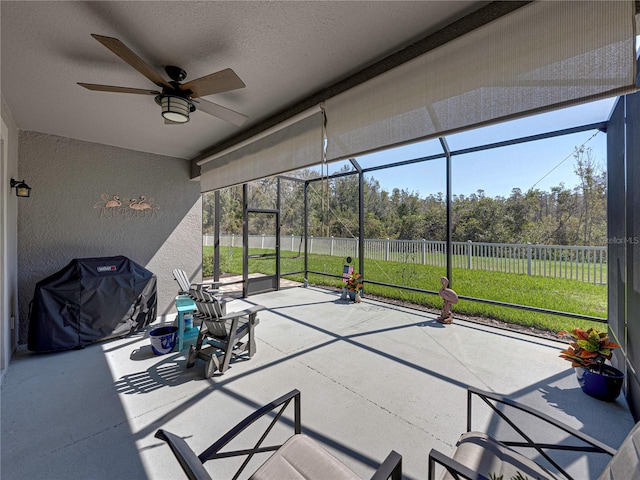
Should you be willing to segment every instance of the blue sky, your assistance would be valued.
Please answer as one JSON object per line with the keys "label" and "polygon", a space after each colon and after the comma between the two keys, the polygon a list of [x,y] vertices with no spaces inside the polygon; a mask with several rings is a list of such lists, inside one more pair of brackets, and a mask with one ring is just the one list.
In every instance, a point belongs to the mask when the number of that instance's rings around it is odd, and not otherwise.
{"label": "blue sky", "polygon": [[[568,188],[577,185],[578,179],[574,172],[573,148],[583,145],[592,149],[595,158],[606,169],[606,134],[595,131],[587,131],[581,133],[454,157],[452,163],[452,185],[454,195],[468,195],[482,188],[487,196],[509,196],[513,188],[517,187],[525,191],[532,187],[547,190],[563,182]],[[452,135],[446,137],[449,147],[452,151],[567,128],[605,121],[610,117],[616,98],[603,100]],[[387,169],[370,173],[384,189],[390,192],[395,188],[418,192],[422,196],[445,191],[445,160],[436,160],[399,168]],[[439,141],[435,139],[356,158],[364,168],[430,155],[442,152]],[[330,165],[330,173],[338,171],[344,162],[338,162]]]}

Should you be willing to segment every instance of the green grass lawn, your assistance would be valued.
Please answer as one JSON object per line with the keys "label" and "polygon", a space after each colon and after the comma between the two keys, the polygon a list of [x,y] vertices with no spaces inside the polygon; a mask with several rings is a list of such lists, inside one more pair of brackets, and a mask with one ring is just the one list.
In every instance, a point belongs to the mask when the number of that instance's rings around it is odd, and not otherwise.
{"label": "green grass lawn", "polygon": [[[604,318],[607,314],[607,286],[572,280],[547,277],[454,268],[451,287],[461,296],[478,298]],[[579,326],[583,328],[596,325],[591,322],[561,316],[492,305],[461,299],[453,308],[454,313],[486,317],[506,322],[555,332]],[[365,280],[436,291],[440,288],[440,276],[447,274],[444,268],[426,265],[406,264],[399,262],[365,260]],[[403,290],[365,282],[365,293],[400,300],[437,309],[442,308],[442,300],[437,295]],[[344,258],[312,254],[309,258],[309,270],[334,275],[341,275]],[[221,271],[234,274],[242,274],[242,248],[223,247],[221,251]],[[281,274],[304,269],[304,258],[295,258],[291,252],[281,252]],[[275,273],[275,259],[261,259],[249,259],[249,273]],[[311,284],[341,286],[340,279],[311,273],[308,279]],[[203,270],[206,277],[211,271],[213,247],[203,247]],[[291,280],[303,281],[303,274],[286,275]],[[264,253],[268,251],[256,249],[249,253]],[[353,262],[357,271],[358,260],[354,258]]]}

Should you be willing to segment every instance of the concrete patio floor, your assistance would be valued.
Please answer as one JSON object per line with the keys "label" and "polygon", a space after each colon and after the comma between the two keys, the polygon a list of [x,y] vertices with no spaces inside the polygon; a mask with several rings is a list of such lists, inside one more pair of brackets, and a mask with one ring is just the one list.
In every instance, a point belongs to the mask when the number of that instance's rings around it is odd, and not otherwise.
{"label": "concrete patio floor", "polygon": [[[365,479],[393,448],[403,456],[404,479],[424,479],[427,475],[427,455],[432,447],[449,454],[466,425],[466,386],[473,386],[502,394],[539,409],[616,448],[634,424],[623,397],[610,404],[583,395],[567,362],[558,357],[559,343],[461,321],[445,326],[438,324],[433,315],[367,300],[357,305],[340,300],[339,293],[313,288],[292,288],[233,301],[228,307],[229,312],[255,303],[266,305],[257,328],[257,354],[249,361],[235,361],[225,374],[205,380],[203,360],[187,371],[184,351],[157,357],[151,352],[147,330],[129,337],[93,345],[82,350],[35,355],[22,350],[12,361],[1,390],[1,478],[6,479],[176,479],[185,477],[166,444],[153,437],[159,427],[182,436],[198,454],[254,409],[297,387],[302,393],[302,430],[319,441]],[[578,478],[595,478],[605,462],[589,460],[574,461],[569,468]],[[234,462],[225,460],[206,463],[213,478],[231,478]],[[249,466],[245,478],[265,459],[264,455]],[[287,436],[283,427],[273,433]]]}

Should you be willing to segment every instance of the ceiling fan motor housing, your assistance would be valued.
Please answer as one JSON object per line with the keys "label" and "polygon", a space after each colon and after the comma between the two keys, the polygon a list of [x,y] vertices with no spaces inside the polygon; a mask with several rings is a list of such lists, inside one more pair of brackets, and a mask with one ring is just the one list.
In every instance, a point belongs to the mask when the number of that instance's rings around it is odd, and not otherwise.
{"label": "ceiling fan motor housing", "polygon": [[171,66],[169,65],[165,67],[165,71],[172,80],[176,82],[182,82],[187,76],[186,71],[181,68],[176,66]]}

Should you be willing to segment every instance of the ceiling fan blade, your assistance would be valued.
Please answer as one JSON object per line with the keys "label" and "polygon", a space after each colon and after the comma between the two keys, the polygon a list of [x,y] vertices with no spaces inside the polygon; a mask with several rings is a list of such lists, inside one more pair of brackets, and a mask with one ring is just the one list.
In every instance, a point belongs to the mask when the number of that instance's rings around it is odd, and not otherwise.
{"label": "ceiling fan blade", "polygon": [[246,87],[244,83],[236,74],[232,69],[229,68],[224,70],[204,76],[181,85],[179,90],[186,91],[191,91],[190,97],[196,98],[217,93],[220,93]]}
{"label": "ceiling fan blade", "polygon": [[238,126],[243,125],[248,119],[248,117],[239,113],[217,104],[200,99],[198,102],[197,110],[199,110]]}
{"label": "ceiling fan blade", "polygon": [[134,68],[156,85],[168,88],[172,88],[170,84],[158,73],[118,39],[94,34],[90,35],[97,40],[128,64]]}
{"label": "ceiling fan blade", "polygon": [[113,86],[94,84],[82,83],[78,82],[78,86],[79,85],[90,90],[97,91],[109,92],[122,93],[137,94],[154,95],[158,95],[161,93],[157,91],[143,89],[124,87]]}

